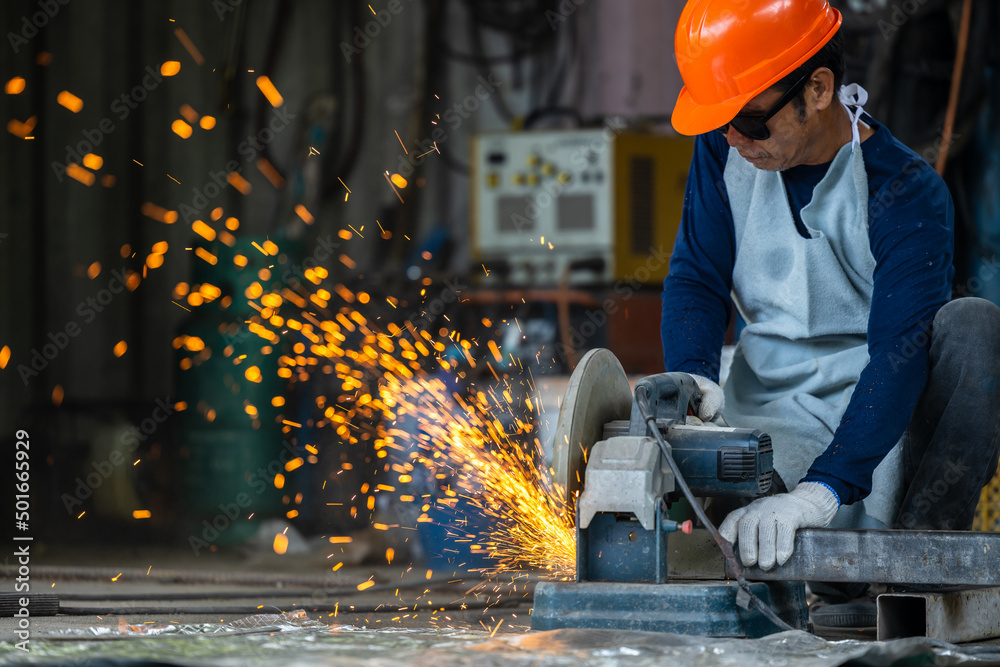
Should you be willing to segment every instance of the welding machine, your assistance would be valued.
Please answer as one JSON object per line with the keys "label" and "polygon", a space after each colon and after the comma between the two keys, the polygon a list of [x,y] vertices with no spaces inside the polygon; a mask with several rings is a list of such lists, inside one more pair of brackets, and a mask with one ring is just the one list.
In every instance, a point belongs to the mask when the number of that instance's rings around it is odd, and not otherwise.
{"label": "welding machine", "polygon": [[680,220],[687,173],[693,151],[692,138],[639,133],[610,125],[604,127],[567,130],[481,133],[473,138],[471,172],[472,250],[477,262],[502,262],[509,266],[508,285],[554,285],[570,263],[597,260],[598,275],[580,277],[593,283],[612,283],[627,277],[629,281],[658,286],[668,271],[664,261],[652,272],[647,263],[651,255],[670,253]]}

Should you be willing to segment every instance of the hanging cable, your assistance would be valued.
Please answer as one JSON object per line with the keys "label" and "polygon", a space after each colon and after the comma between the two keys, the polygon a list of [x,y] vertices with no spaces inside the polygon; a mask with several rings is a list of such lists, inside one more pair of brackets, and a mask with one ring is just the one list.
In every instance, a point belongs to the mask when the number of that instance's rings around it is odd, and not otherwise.
{"label": "hanging cable", "polygon": [[966,51],[967,49],[972,7],[972,0],[963,0],[959,32],[951,84],[943,131],[941,148],[935,167],[938,174],[943,176],[947,162],[958,103]]}
{"label": "hanging cable", "polygon": [[680,487],[684,495],[697,517],[710,533],[722,552],[730,570],[737,579],[739,587],[748,597],[748,608],[758,610],[769,620],[782,631],[795,630],[783,620],[751,590],[745,578],[742,567],[736,557],[731,544],[724,539],[696,500],[683,477],[657,424],[649,403],[646,387],[640,384],[635,391],[636,404],[642,417],[650,428],[674,476],[676,484]]}

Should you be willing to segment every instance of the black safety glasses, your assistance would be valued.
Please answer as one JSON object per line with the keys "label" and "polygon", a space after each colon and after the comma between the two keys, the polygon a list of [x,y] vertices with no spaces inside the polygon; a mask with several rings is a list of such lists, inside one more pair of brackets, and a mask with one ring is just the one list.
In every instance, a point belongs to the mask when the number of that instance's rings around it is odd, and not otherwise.
{"label": "black safety glasses", "polygon": [[808,81],[812,73],[809,72],[797,81],[789,90],[785,92],[764,115],[748,115],[740,114],[736,116],[728,124],[716,129],[726,135],[730,125],[740,133],[753,140],[763,141],[770,137],[770,132],[766,123],[795,97],[802,89]]}

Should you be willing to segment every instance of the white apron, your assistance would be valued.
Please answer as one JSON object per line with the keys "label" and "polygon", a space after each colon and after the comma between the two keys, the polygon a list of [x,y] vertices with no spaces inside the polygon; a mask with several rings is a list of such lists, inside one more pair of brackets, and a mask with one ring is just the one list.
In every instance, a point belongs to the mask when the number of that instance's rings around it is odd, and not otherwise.
{"label": "white apron", "polygon": [[[791,491],[815,460],[830,444],[862,371],[868,363],[867,328],[872,296],[874,261],[868,237],[868,190],[857,124],[866,93],[854,85],[842,89],[841,98],[852,110],[853,141],[840,149],[800,216],[811,238],[803,238],[796,228],[780,172],[758,170],[731,147],[724,174],[735,226],[736,255],[731,296],[747,326],[742,331],[726,384],[724,417],[730,426],[756,428],[772,435],[775,469]],[[902,478],[900,447],[898,443],[875,470],[872,493],[861,503],[841,508],[832,527],[868,527],[892,524],[899,503]],[[854,99],[845,99],[845,93],[856,95]]]}

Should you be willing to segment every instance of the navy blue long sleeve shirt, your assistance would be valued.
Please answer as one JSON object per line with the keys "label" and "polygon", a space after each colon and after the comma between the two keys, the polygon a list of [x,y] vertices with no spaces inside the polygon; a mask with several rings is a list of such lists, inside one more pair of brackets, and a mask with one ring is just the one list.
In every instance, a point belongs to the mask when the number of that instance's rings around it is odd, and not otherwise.
{"label": "navy blue long sleeve shirt", "polygon": [[[936,312],[951,296],[954,209],[946,184],[922,158],[894,138],[886,128],[865,115],[864,119],[876,132],[861,144],[868,181],[869,243],[876,262],[867,335],[869,362],[863,371],[830,446],[813,462],[803,481],[819,481],[830,485],[847,505],[870,494],[873,470],[901,437],[927,380],[930,325]],[[686,189],[681,223],[664,285],[661,330],[666,370],[698,374],[718,381],[720,352],[732,308],[731,289],[736,250],[733,221],[723,176],[729,149],[723,134],[713,132],[697,137]],[[799,214],[830,165],[795,166],[781,173],[799,234],[807,235]]]}

